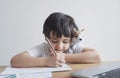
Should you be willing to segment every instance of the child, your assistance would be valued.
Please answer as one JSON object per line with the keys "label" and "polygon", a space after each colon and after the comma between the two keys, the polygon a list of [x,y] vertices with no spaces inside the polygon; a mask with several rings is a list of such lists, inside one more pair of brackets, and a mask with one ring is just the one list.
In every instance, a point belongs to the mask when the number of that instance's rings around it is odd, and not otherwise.
{"label": "child", "polygon": [[100,62],[101,60],[100,56],[97,51],[93,49],[83,45],[81,43],[77,44],[76,45],[74,48],[70,48],[74,38],[78,36],[77,32],[79,32],[79,29],[75,23],[73,18],[70,16],[63,13],[57,12],[50,14],[46,20],[43,27],[43,33],[50,41],[52,45],[56,52],[56,55],[53,55],[53,52],[51,48],[47,43],[43,43],[32,48],[28,50],[14,56],[11,60],[11,66],[14,67],[29,67],[46,66],[52,66],[50,67],[62,66],[63,63],[93,63]]}

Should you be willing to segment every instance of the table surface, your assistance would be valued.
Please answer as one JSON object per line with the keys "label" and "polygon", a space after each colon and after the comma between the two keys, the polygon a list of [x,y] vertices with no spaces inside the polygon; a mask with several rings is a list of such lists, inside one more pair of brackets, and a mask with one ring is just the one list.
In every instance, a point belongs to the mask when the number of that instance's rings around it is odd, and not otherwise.
{"label": "table surface", "polygon": [[[91,67],[100,65],[102,63],[95,63],[93,64],[67,64],[73,69],[69,71],[55,72],[52,73],[52,78],[74,78],[72,77],[71,77],[70,73],[77,70],[89,68]],[[2,72],[6,67],[7,66],[0,66],[0,72]],[[101,62],[103,63],[105,62]]]}

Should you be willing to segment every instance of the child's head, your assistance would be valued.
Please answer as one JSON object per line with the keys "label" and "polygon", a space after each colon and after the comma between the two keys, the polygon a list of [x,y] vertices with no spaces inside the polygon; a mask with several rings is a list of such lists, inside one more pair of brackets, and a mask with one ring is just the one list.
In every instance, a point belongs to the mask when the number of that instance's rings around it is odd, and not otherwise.
{"label": "child's head", "polygon": [[75,35],[75,31],[73,30],[79,30],[77,26],[74,21],[74,19],[70,16],[62,13],[56,12],[51,14],[50,14],[46,20],[43,27],[43,31],[44,35],[48,37],[49,39],[50,37],[50,32],[52,32],[52,34],[58,38],[61,38],[63,34],[65,37],[70,37],[71,38]]}
{"label": "child's head", "polygon": [[62,13],[56,12],[54,13],[53,13],[49,16],[48,17],[45,22],[43,28],[43,33],[45,36],[49,38],[52,43],[52,45],[55,49],[57,52],[63,52],[69,48],[71,42],[73,37],[77,35],[76,34],[75,30],[77,31],[79,30],[77,26],[74,21],[74,19],[70,16]]}

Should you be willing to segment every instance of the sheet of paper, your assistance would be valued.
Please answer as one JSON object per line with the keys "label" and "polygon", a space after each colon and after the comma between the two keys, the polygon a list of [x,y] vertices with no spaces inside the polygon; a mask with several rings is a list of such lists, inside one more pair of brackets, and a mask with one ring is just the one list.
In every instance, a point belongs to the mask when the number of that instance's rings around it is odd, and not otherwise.
{"label": "sheet of paper", "polygon": [[[50,72],[43,72],[45,73],[40,73],[28,74],[17,74],[5,75],[1,75],[0,78],[52,78],[52,73]],[[14,77],[14,75],[15,75],[15,76]]]}
{"label": "sheet of paper", "polygon": [[[37,73],[42,74],[40,73],[50,73],[58,71],[63,71],[72,70],[72,69],[69,65],[65,64],[61,67],[41,67],[43,68],[39,67],[27,68],[13,68],[9,66],[1,73],[0,72],[0,76],[4,75],[17,74],[26,74],[27,75],[32,74],[36,75]],[[48,74],[46,74],[46,75],[47,75]],[[37,78],[37,77],[36,76],[36,78]]]}

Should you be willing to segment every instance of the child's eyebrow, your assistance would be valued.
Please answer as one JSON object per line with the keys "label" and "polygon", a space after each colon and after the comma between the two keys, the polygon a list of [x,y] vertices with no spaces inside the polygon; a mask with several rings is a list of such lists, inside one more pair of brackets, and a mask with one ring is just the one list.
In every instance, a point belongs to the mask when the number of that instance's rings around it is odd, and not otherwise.
{"label": "child's eyebrow", "polygon": [[71,39],[64,39],[65,41],[69,41]]}
{"label": "child's eyebrow", "polygon": [[49,38],[52,39],[58,39],[54,37],[51,37],[53,38]]}

